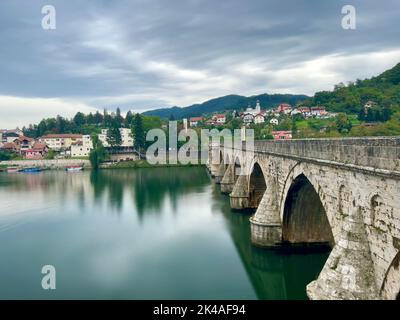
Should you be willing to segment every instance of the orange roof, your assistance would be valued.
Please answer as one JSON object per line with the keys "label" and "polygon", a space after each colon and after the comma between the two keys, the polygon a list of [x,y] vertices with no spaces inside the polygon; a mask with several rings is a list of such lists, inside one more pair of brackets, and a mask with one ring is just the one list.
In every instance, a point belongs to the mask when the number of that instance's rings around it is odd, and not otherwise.
{"label": "orange roof", "polygon": [[194,118],[190,118],[190,122],[202,121],[203,119],[203,117],[192,117]]}
{"label": "orange roof", "polygon": [[11,142],[6,142],[8,143],[4,143],[2,148],[5,149],[16,149],[16,147],[15,143]]}
{"label": "orange roof", "polygon": [[22,141],[26,140],[29,141],[29,142],[34,140],[34,139],[29,137],[23,136],[18,136],[20,137],[16,138],[16,140]]}

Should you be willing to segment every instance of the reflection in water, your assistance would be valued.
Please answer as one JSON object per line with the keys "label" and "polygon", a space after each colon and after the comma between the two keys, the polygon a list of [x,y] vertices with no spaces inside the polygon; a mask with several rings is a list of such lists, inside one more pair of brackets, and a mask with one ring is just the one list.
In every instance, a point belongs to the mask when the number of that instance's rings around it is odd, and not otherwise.
{"label": "reflection in water", "polygon": [[[0,244],[0,255],[5,263],[0,264],[0,298],[79,299],[219,299],[305,299],[305,285],[316,277],[328,254],[288,254],[255,248],[250,242],[249,216],[230,211],[229,197],[221,195],[218,186],[212,182],[203,167],[172,167],[174,168],[128,169],[73,173],[50,171],[37,174],[0,174]],[[59,285],[51,295],[39,288],[41,266],[50,263],[56,265]]]}
{"label": "reflection in water", "polygon": [[319,252],[306,252],[295,252],[257,248],[251,244],[249,214],[241,214],[236,212],[232,212],[228,195],[221,199],[218,185],[213,184],[213,196],[216,205],[223,214],[228,223],[231,236],[259,299],[286,299],[290,300],[307,298],[305,290],[307,284],[316,279],[324,264],[328,257],[329,253],[325,251]]}

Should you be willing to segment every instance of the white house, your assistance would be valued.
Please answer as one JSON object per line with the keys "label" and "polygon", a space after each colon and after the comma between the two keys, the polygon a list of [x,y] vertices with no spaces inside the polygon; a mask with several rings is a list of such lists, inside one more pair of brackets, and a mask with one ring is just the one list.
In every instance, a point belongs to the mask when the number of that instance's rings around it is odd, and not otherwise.
{"label": "white house", "polygon": [[196,127],[199,123],[200,122],[204,121],[203,120],[203,118],[201,117],[193,117],[191,118],[190,118],[189,122],[191,127]]}
{"label": "white house", "polygon": [[46,144],[49,148],[58,151],[69,149],[70,149],[71,145],[77,143],[82,142],[82,137],[84,137],[80,134],[49,134],[39,138],[39,142]]}
{"label": "white house", "polygon": [[265,119],[263,115],[261,114],[257,114],[254,118],[254,123],[256,124],[260,124],[265,122]]}
{"label": "white house", "polygon": [[83,135],[82,137],[82,141],[78,141],[72,144],[71,147],[71,152],[70,150],[71,157],[88,157],[90,153],[90,152],[93,148],[93,144],[90,135]]}
{"label": "white house", "polygon": [[253,123],[254,121],[254,115],[250,113],[245,113],[244,115],[243,113],[242,119],[243,117],[243,122],[246,123]]}
{"label": "white house", "polygon": [[217,115],[213,116],[213,120],[218,124],[225,124],[226,120],[226,116],[223,114],[215,114]]}
{"label": "white house", "polygon": [[277,118],[273,118],[268,122],[273,125],[278,125],[279,124],[279,120]]}
{"label": "white house", "polygon": [[[133,147],[134,143],[134,140],[131,133],[131,129],[127,128],[120,128],[119,131],[120,131],[122,143],[121,143],[120,147]],[[107,141],[107,135],[108,129],[102,129],[100,134],[98,136],[99,139],[102,143],[104,147],[110,147],[110,146]]]}

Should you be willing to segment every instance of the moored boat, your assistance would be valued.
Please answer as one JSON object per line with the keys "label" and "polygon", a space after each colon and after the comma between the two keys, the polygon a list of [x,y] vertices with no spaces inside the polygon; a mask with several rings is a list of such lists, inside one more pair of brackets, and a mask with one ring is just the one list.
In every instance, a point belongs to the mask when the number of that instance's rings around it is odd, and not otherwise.
{"label": "moored boat", "polygon": [[36,167],[33,167],[29,168],[24,168],[19,171],[25,173],[31,173],[40,172],[43,170],[40,168]]}
{"label": "moored boat", "polygon": [[8,167],[7,170],[8,173],[15,173],[19,171],[19,168],[17,167]]}
{"label": "moored boat", "polygon": [[72,172],[83,171],[83,166],[77,165],[73,166],[68,166],[66,167],[66,171]]}

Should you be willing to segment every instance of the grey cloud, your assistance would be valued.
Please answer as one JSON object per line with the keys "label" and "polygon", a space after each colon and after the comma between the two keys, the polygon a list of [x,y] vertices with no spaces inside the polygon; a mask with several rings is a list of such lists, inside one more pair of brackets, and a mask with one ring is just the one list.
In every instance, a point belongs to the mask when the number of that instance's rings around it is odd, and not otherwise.
{"label": "grey cloud", "polygon": [[[288,0],[226,1],[160,1],[151,0],[129,1],[52,1],[57,10],[57,31],[43,31],[40,26],[41,16],[40,9],[47,1],[4,0],[0,4],[0,58],[2,62],[0,70],[0,95],[6,96],[72,99],[100,108],[117,106],[142,110],[154,107],[195,103],[213,97],[232,93],[249,94],[277,91],[312,94],[315,90],[328,89],[336,82],[351,80],[381,71],[396,59],[396,52],[400,51],[398,20],[400,4],[397,0],[378,1],[368,0],[352,0],[357,10],[358,30],[348,31],[341,29],[341,8],[347,1]],[[390,61],[361,66],[353,56],[364,55],[363,63],[375,63],[367,56],[379,51],[394,52]],[[308,62],[323,60],[320,68]],[[332,70],[326,61],[337,68]]]}

